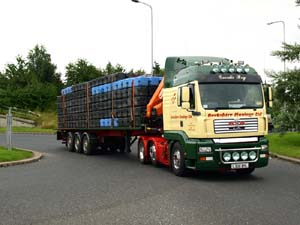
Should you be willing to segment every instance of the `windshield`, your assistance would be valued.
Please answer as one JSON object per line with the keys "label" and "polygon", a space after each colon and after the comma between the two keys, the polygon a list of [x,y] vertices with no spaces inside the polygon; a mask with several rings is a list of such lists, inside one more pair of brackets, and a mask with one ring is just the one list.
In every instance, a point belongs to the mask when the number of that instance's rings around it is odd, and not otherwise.
{"label": "windshield", "polygon": [[229,109],[252,108],[259,108],[263,107],[263,100],[261,86],[260,84],[242,84],[234,83],[236,84],[226,83],[216,84],[215,82],[210,84],[199,84],[200,94],[201,98],[201,102],[204,109]]}

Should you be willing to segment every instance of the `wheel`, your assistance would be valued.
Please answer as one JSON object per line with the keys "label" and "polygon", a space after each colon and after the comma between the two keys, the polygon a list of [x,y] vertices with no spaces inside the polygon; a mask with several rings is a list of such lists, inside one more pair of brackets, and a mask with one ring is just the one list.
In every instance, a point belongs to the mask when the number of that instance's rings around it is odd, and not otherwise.
{"label": "wheel", "polygon": [[152,165],[157,166],[158,164],[158,163],[156,155],[157,156],[156,148],[153,142],[151,141],[150,141],[148,146],[148,150],[150,157],[150,158]]}
{"label": "wheel", "polygon": [[67,136],[66,145],[67,150],[70,152],[74,152],[75,148],[74,147],[74,137],[73,133],[69,132]]}
{"label": "wheel", "polygon": [[147,156],[146,156],[145,152],[144,143],[142,139],[140,139],[138,143],[138,158],[141,164],[147,164],[148,162]]}
{"label": "wheel", "polygon": [[236,173],[240,175],[249,175],[256,169],[254,168],[248,168],[246,169],[242,169],[236,170]]}
{"label": "wheel", "polygon": [[74,136],[74,146],[75,152],[80,153],[82,153],[82,146],[81,137],[80,133],[75,133]]}
{"label": "wheel", "polygon": [[90,155],[94,153],[95,149],[95,142],[93,140],[92,135],[88,134],[89,133],[84,133],[82,139],[82,149],[84,154],[86,155]]}
{"label": "wheel", "polygon": [[173,173],[177,176],[185,176],[186,172],[187,168],[186,170],[185,164],[184,153],[181,145],[177,142],[173,145],[173,146],[171,154],[171,166]]}
{"label": "wheel", "polygon": [[118,152],[123,153],[125,152],[125,138],[121,138],[117,137],[113,139],[114,144],[112,145],[114,149]]}

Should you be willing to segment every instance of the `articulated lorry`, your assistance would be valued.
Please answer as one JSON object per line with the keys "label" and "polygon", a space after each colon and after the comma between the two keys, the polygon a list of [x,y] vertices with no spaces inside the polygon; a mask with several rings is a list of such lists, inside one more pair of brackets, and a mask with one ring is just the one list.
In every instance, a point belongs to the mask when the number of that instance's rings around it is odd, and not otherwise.
{"label": "articulated lorry", "polygon": [[151,163],[155,165],[161,164],[170,167],[176,176],[184,176],[188,169],[204,171],[235,171],[240,174],[250,174],[257,168],[267,166],[269,157],[268,140],[264,137],[268,131],[268,123],[266,108],[272,105],[272,96],[271,89],[263,87],[261,78],[253,68],[240,62],[234,63],[226,58],[210,57],[167,57],[165,65],[165,73],[163,78],[152,76],[135,76],[123,73],[114,74],[63,89],[61,94],[58,98],[58,126],[57,139],[65,143],[68,150],[89,155],[96,151],[130,151],[131,145],[137,141],[137,157],[142,164]]}

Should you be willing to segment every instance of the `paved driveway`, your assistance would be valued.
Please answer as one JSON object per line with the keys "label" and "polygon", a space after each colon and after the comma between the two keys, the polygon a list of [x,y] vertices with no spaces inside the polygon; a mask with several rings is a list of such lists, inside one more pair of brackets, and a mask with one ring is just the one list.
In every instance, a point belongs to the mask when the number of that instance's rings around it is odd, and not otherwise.
{"label": "paved driveway", "polygon": [[[13,136],[14,146],[32,149],[42,152],[45,156],[41,161],[35,163],[4,168],[0,168],[0,224],[6,225],[15,224],[132,224],[265,224],[300,224],[300,166],[273,158],[268,167],[256,170],[250,177],[240,177],[233,175],[207,174],[195,174],[186,178],[175,177],[167,168],[162,167],[158,168],[148,165],[140,165],[136,158],[136,149],[130,154],[113,154],[89,156],[65,151],[63,145],[56,141],[54,135],[18,135]],[[0,145],[5,145],[5,136],[0,134]]]}

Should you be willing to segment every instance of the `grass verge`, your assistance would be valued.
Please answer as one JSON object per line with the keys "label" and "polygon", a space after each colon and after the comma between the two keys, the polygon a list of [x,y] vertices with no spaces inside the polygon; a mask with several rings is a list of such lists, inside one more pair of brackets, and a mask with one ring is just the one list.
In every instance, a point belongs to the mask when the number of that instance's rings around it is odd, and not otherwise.
{"label": "grass verge", "polygon": [[300,158],[300,133],[296,133],[292,132],[294,133],[287,133],[283,135],[277,134],[271,134],[267,136],[268,141],[269,139],[269,144],[270,150],[271,152],[286,156],[297,158]]}
{"label": "grass verge", "polygon": [[[54,134],[55,132],[55,130],[53,129],[48,129],[37,127],[29,128],[31,127],[13,127],[12,130],[12,132],[27,133],[39,133]],[[6,128],[1,127],[0,129],[0,133],[4,133],[6,132]]]}
{"label": "grass verge", "polygon": [[0,162],[2,162],[15,161],[24,159],[32,157],[33,153],[31,152],[21,150],[13,148],[12,150],[8,150],[5,148],[0,146]]}

